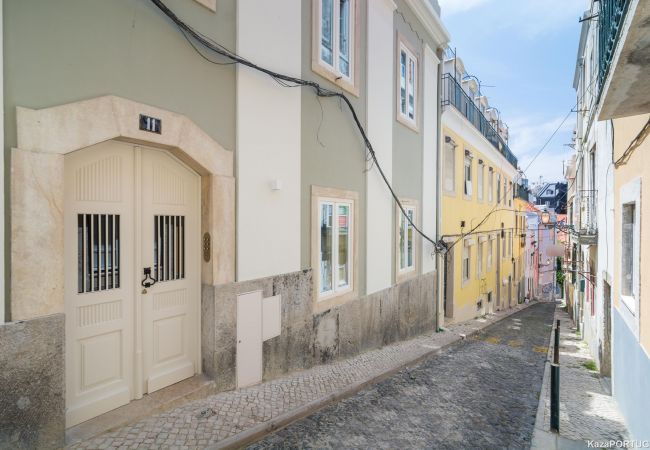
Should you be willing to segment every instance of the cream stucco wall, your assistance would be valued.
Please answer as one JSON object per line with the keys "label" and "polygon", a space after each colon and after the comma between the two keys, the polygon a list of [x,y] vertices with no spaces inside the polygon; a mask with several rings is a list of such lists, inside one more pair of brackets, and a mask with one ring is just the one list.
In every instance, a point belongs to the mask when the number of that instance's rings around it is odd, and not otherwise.
{"label": "cream stucco wall", "polygon": [[[422,154],[422,200],[421,221],[423,232],[434,240],[437,232],[436,214],[437,206],[437,168],[438,124],[438,107],[439,103],[438,92],[438,69],[440,61],[431,47],[425,44],[423,61],[424,67],[423,72],[424,78],[422,83],[423,87],[423,114],[422,131],[423,135]],[[428,273],[436,270],[436,261],[433,244],[425,239],[420,239],[422,256],[422,273]]]}
{"label": "cream stucco wall", "polygon": [[[385,50],[393,47],[393,13],[396,6],[391,0],[376,1],[373,7],[367,7],[367,22],[368,35],[367,62],[369,70],[367,76],[367,132],[379,162],[388,180],[392,180],[392,134],[393,107],[392,96],[385,94],[392,91],[394,82],[392,69],[394,64],[392,53]],[[366,265],[366,295],[391,287],[392,281],[392,238],[393,228],[391,219],[393,207],[393,200],[376,167],[370,163],[366,178],[367,200],[367,218],[366,225],[367,241],[373,244],[366,246],[366,259],[374,263]]]}
{"label": "cream stucco wall", "polygon": [[[612,293],[614,307],[621,311],[621,316],[626,317],[622,310],[627,307],[620,300],[620,278],[625,275],[621,271],[621,189],[634,180],[639,179],[641,184],[640,227],[640,258],[639,265],[641,269],[639,278],[640,290],[639,309],[638,313],[639,323],[639,334],[638,339],[646,354],[650,354],[650,298],[647,294],[650,290],[650,280],[644,267],[650,259],[650,243],[647,238],[650,234],[650,183],[650,140],[646,139],[632,154],[628,162],[615,170],[614,181],[614,262],[614,275]],[[614,161],[618,159],[650,118],[649,114],[624,118],[614,120]]]}
{"label": "cream stucco wall", "polygon": [[[286,89],[269,76],[239,65],[237,71],[237,212],[237,280],[248,280],[300,270],[300,226],[301,132],[301,89]],[[301,8],[292,0],[279,0],[271,2],[261,2],[254,0],[242,0],[237,3],[237,50],[239,55],[271,70],[299,77],[301,70]],[[276,179],[281,185],[279,190],[272,190],[271,185]]]}
{"label": "cream stucco wall", "polygon": [[[4,153],[0,157],[0,323],[5,322],[5,313],[6,303],[4,286],[5,286],[5,219],[5,180],[4,176],[5,172],[5,168]],[[4,88],[3,75],[4,71],[3,66],[3,20],[2,16],[3,6],[3,0],[0,0],[0,105],[4,104],[3,96]],[[4,110],[0,107],[0,142],[4,142]]]}

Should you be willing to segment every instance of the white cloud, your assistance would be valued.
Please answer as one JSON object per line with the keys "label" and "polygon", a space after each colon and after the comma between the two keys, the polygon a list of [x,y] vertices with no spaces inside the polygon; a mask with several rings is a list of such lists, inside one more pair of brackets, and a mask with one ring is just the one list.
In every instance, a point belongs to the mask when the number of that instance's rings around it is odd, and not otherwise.
{"label": "white cloud", "polygon": [[[518,158],[520,167],[526,170],[526,174],[530,180],[538,180],[540,175],[546,180],[559,180],[563,178],[562,167],[562,161],[566,161],[570,156],[572,149],[563,145],[570,142],[575,120],[571,115],[563,124],[564,115],[547,120],[534,117],[510,120],[508,123],[511,137],[509,143],[510,148]],[[527,170],[527,166],[558,127],[560,127],[556,134]]]}
{"label": "white cloud", "polygon": [[443,18],[451,15],[468,11],[488,2],[492,0],[439,0],[441,8],[441,13]]}

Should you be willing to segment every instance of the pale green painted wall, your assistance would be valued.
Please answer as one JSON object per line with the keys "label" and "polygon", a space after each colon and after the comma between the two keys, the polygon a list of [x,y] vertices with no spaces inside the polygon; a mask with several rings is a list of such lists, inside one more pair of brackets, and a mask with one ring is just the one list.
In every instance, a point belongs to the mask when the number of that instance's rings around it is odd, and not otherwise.
{"label": "pale green painted wall", "polygon": [[[43,108],[110,94],[185,114],[227,149],[235,150],[235,71],[232,65],[220,66],[209,63],[196,54],[173,24],[149,0],[4,0],[4,90],[6,180],[8,193],[9,150],[16,145],[15,107]],[[235,50],[236,0],[218,0],[216,14],[192,0],[166,0],[167,5],[182,19],[228,48]],[[7,198],[6,225],[10,231],[8,203]],[[8,253],[10,244],[8,233],[6,239]]]}
{"label": "pale green painted wall", "polygon": [[[365,256],[366,198],[365,149],[359,133],[346,106],[335,99],[319,99],[321,103],[310,89],[303,89],[302,98],[302,120],[301,139],[302,145],[301,164],[302,168],[301,243],[301,264],[303,268],[310,267],[311,211],[311,185],[317,185],[355,191],[359,193],[359,231],[358,278],[359,294],[364,295],[366,265]],[[302,1],[302,78],[316,81],[325,87],[335,90],[339,88],[313,72],[311,68],[312,10],[312,1]],[[366,103],[365,99],[366,87],[366,0],[360,0],[359,7],[361,31],[361,40],[360,47],[362,52],[359,56],[357,69],[360,74],[360,97],[346,94],[351,100],[364,127],[366,123]]]}

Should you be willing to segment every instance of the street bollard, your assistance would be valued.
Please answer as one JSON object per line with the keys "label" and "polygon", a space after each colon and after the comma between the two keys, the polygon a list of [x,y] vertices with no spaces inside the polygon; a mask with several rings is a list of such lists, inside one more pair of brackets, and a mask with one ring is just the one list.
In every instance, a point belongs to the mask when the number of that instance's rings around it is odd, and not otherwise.
{"label": "street bollard", "polygon": [[559,356],[560,334],[560,320],[558,319],[556,325],[554,339],[555,337],[554,344],[554,356],[553,360],[554,364],[559,364]]}
{"label": "street bollard", "polygon": [[559,425],[560,419],[559,415],[560,403],[560,366],[557,364],[551,364],[551,406],[550,427],[552,431],[559,433]]}

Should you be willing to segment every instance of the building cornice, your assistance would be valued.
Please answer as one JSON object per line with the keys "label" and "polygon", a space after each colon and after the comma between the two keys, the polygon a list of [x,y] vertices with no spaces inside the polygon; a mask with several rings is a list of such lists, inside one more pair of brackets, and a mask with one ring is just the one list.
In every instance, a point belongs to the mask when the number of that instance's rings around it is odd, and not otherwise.
{"label": "building cornice", "polygon": [[439,16],[427,0],[405,0],[405,2],[414,13],[418,19],[423,25],[425,29],[434,41],[438,47],[446,45],[450,40],[450,35]]}
{"label": "building cornice", "polygon": [[517,177],[518,170],[485,138],[481,132],[458,111],[453,107],[447,107],[442,114],[442,124],[453,131],[486,157],[490,159],[493,163],[498,165],[499,169],[507,173],[514,179]]}

